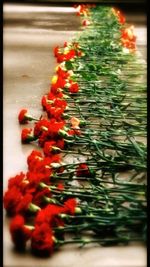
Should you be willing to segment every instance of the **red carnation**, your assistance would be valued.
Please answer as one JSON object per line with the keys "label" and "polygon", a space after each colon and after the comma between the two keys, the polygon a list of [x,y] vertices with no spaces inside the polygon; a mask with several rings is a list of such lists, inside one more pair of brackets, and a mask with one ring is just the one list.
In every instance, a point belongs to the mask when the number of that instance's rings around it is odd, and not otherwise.
{"label": "red carnation", "polygon": [[67,106],[67,102],[63,99],[56,98],[53,103],[54,108],[55,107],[59,107],[65,109]]}
{"label": "red carnation", "polygon": [[76,55],[75,51],[76,50],[72,49],[65,55],[65,61],[69,61],[69,60],[74,58]]}
{"label": "red carnation", "polygon": [[57,122],[55,119],[51,119],[48,130],[48,134],[50,138],[54,140],[58,138],[59,134],[59,131],[64,128],[65,124],[65,121],[61,121]]}
{"label": "red carnation", "polygon": [[57,57],[57,63],[61,63],[61,62],[65,61],[66,58],[65,55],[61,54],[60,53]]}
{"label": "red carnation", "polygon": [[27,177],[29,181],[29,183],[27,187],[27,192],[35,192],[37,187],[38,187],[40,182],[42,182],[48,184],[50,183],[50,175],[52,174],[52,170],[50,169],[49,168],[40,172],[37,170],[40,169],[37,165],[36,168],[32,170],[34,171],[30,171],[27,173]]}
{"label": "red carnation", "polygon": [[72,198],[70,200],[69,198],[66,202],[65,200],[64,207],[64,208],[63,212],[69,214],[74,215],[75,213],[75,209],[77,205],[77,203],[76,199]]}
{"label": "red carnation", "polygon": [[67,72],[69,71],[65,71],[62,69],[60,68],[62,67],[58,67],[57,73],[59,77],[60,76],[64,79],[66,79],[71,75]]}
{"label": "red carnation", "polygon": [[120,13],[118,16],[118,17],[120,24],[124,24],[126,21],[125,17]]}
{"label": "red carnation", "polygon": [[53,252],[54,244],[53,234],[52,230],[48,224],[46,223],[44,223],[40,225],[35,225],[35,228],[32,234],[31,243],[32,251],[33,253],[38,255],[39,256],[48,256]]}
{"label": "red carnation", "polygon": [[58,47],[57,45],[54,49],[54,56],[57,57],[58,57],[58,56],[60,53],[59,45]]}
{"label": "red carnation", "polygon": [[35,219],[35,223],[39,225],[45,222],[46,223],[47,223],[51,226],[55,226],[55,227],[59,225],[63,225],[63,224],[62,220],[57,216],[60,214],[64,211],[64,208],[60,206],[52,204],[50,204],[46,206],[46,208],[40,210],[37,214],[37,215]]}
{"label": "red carnation", "polygon": [[79,135],[81,134],[81,131],[76,129],[69,129],[71,130],[67,130],[69,131],[67,132],[70,136]]}
{"label": "red carnation", "polygon": [[56,143],[58,145],[55,145],[61,149],[64,149],[65,143],[63,139],[58,139]]}
{"label": "red carnation", "polygon": [[34,129],[34,136],[39,137],[42,133],[43,132],[47,131],[49,126],[49,121],[46,119],[42,119],[36,123]]}
{"label": "red carnation", "polygon": [[[61,152],[59,150],[60,147],[60,149],[64,149],[64,140],[62,139],[55,141],[49,141],[44,143],[44,146],[43,151],[46,157],[47,156],[52,156],[53,153],[57,153]],[[58,150],[54,150],[53,147],[57,147],[58,149]]]}
{"label": "red carnation", "polygon": [[46,156],[50,156],[53,151],[52,152],[52,147],[55,146],[56,146],[56,142],[54,141],[47,141],[49,142],[45,142],[44,146],[43,151]]}
{"label": "red carnation", "polygon": [[20,174],[10,178],[8,181],[8,189],[12,188],[14,186],[19,188],[20,189],[21,188],[26,177],[24,173],[22,172],[20,172]]}
{"label": "red carnation", "polygon": [[48,132],[47,131],[43,131],[45,132],[42,132],[40,136],[39,135],[38,143],[40,147],[43,147],[45,142],[49,140]]}
{"label": "red carnation", "polygon": [[33,196],[31,194],[27,193],[24,195],[22,195],[20,200],[16,208],[16,213],[23,213],[27,211],[29,207],[29,206],[32,201]]}
{"label": "red carnation", "polygon": [[27,158],[27,163],[30,167],[30,165],[35,163],[40,160],[42,160],[42,153],[41,152],[37,150],[33,150]]}
{"label": "red carnation", "polygon": [[91,24],[89,20],[83,20],[82,25],[85,26],[89,26]]}
{"label": "red carnation", "polygon": [[57,189],[61,191],[65,190],[64,189],[64,185],[61,183],[60,182],[57,186]]}
{"label": "red carnation", "polygon": [[32,232],[32,230],[31,230],[24,225],[25,222],[23,217],[20,215],[16,215],[12,220],[10,224],[10,231],[12,240],[16,248],[20,250],[24,249],[26,245],[27,240],[29,240],[31,236]]}
{"label": "red carnation", "polygon": [[41,206],[45,205],[44,197],[51,197],[51,193],[49,188],[44,188],[43,190],[36,192],[33,198],[32,202],[36,205],[40,207],[43,207]]}
{"label": "red carnation", "polygon": [[44,95],[41,100],[41,104],[43,108],[43,110],[45,110],[47,105],[47,95]]}
{"label": "red carnation", "polygon": [[21,139],[22,143],[29,143],[31,141],[35,140],[35,138],[32,133],[32,129],[30,128],[31,129],[26,128],[24,130],[23,128],[21,135]]}
{"label": "red carnation", "polygon": [[[52,161],[55,160],[57,159],[56,158],[50,157],[52,158],[48,157],[43,158],[41,161],[37,161],[36,164],[35,164],[32,166],[30,171],[36,174],[34,175],[37,175],[37,178],[39,174],[45,175],[45,179],[47,180],[50,176],[52,172],[51,168],[49,167]],[[58,161],[59,159],[60,161],[60,158],[58,159],[58,155],[57,158]],[[27,176],[29,177],[28,174]]]}
{"label": "red carnation", "polygon": [[83,53],[82,51],[77,51],[77,56],[80,57],[84,54]]}
{"label": "red carnation", "polygon": [[6,210],[8,214],[8,215],[12,216],[12,215],[16,214],[16,208],[18,204],[19,204],[22,197],[22,194],[18,188],[14,186],[15,187],[12,187],[5,192],[4,197],[4,207]]}
{"label": "red carnation", "polygon": [[61,159],[61,156],[57,154],[55,155],[51,155],[51,157],[45,157],[43,161],[43,164],[47,165],[51,165],[49,164],[56,162],[54,163],[59,163]]}
{"label": "red carnation", "polygon": [[47,105],[46,110],[47,113],[49,118],[54,118],[58,121],[62,119],[62,115],[63,115],[65,109],[63,108],[57,107],[53,107],[49,105]]}
{"label": "red carnation", "polygon": [[28,122],[27,111],[28,113],[27,109],[22,109],[19,114],[18,117],[19,122],[20,124],[24,124]]}
{"label": "red carnation", "polygon": [[51,92],[55,94],[56,91],[60,91],[57,89],[61,89],[59,88],[63,89],[64,88],[66,83],[65,79],[60,76],[58,76],[57,81],[54,83],[52,83],[51,88]]}
{"label": "red carnation", "polygon": [[54,92],[50,91],[48,94],[48,100],[55,100],[56,98],[56,97],[61,99],[62,97],[63,99],[63,93],[59,91],[58,92]]}
{"label": "red carnation", "polygon": [[91,177],[91,173],[88,166],[86,165],[88,164],[82,163],[81,163],[76,170],[76,176],[79,177],[85,176],[86,177]]}
{"label": "red carnation", "polygon": [[77,93],[79,91],[79,87],[77,83],[71,83],[71,84],[69,88],[69,92],[73,93]]}

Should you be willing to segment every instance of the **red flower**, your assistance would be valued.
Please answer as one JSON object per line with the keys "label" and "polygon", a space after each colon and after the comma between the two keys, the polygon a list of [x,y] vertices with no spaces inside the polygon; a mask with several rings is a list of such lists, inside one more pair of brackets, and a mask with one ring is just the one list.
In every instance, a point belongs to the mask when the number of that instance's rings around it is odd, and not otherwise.
{"label": "red flower", "polygon": [[51,86],[51,91],[54,95],[55,93],[56,92],[58,91],[59,93],[59,89],[63,89],[64,88],[66,83],[65,79],[60,76],[59,77],[58,75],[57,80],[54,84],[53,82]]}
{"label": "red flower", "polygon": [[64,185],[61,183],[60,182],[57,186],[57,189],[61,191],[65,190],[64,189]]}
{"label": "red flower", "polygon": [[65,200],[64,207],[64,208],[63,212],[69,214],[74,215],[75,213],[75,209],[77,205],[77,203],[76,199],[72,198],[70,200],[69,198],[66,202]]}
{"label": "red flower", "polygon": [[127,39],[133,42],[137,41],[136,40],[136,36],[134,34],[133,30],[133,26],[129,26],[131,27],[126,28],[123,30],[122,31],[122,37],[123,39]]}
{"label": "red flower", "polygon": [[30,202],[31,204],[32,199],[32,195],[31,195],[27,193],[24,196],[22,193],[17,187],[14,186],[7,190],[4,196],[4,207],[9,215],[11,216],[17,213],[23,213],[28,209]]}
{"label": "red flower", "polygon": [[57,63],[60,63],[66,60],[66,59],[65,55],[61,54],[60,53],[57,57]]}
{"label": "red flower", "polygon": [[82,25],[85,26],[89,26],[91,24],[89,20],[83,20]]}
{"label": "red flower", "polygon": [[61,159],[61,156],[59,155],[51,155],[51,157],[45,157],[43,163],[46,165],[50,165],[50,164],[55,162],[56,164],[58,162],[59,163]]}
{"label": "red flower", "polygon": [[34,137],[32,133],[32,129],[30,128],[31,129],[26,128],[24,130],[23,128],[21,135],[21,139],[22,143],[29,143],[29,142],[34,140]]}
{"label": "red flower", "polygon": [[125,17],[120,13],[118,17],[120,24],[124,24],[126,21]]}
{"label": "red flower", "polygon": [[67,106],[67,102],[63,99],[56,98],[53,103],[54,108],[55,107],[59,107],[65,109]]}
{"label": "red flower", "polygon": [[47,131],[49,126],[49,121],[46,119],[42,119],[36,123],[34,129],[34,136],[39,137],[42,133],[43,131]]}
{"label": "red flower", "polygon": [[45,205],[45,202],[43,198],[46,197],[51,197],[50,189],[46,188],[44,188],[44,189],[38,192],[36,192],[33,198],[32,202],[36,205],[41,207],[41,206]]}
{"label": "red flower", "polygon": [[53,151],[52,152],[52,147],[55,146],[56,146],[56,142],[54,141],[47,141],[49,142],[45,142],[44,146],[43,151],[46,156],[50,156]]}
{"label": "red flower", "polygon": [[46,157],[47,156],[52,156],[52,154],[57,153],[60,151],[53,150],[53,148],[54,146],[59,148],[62,149],[64,148],[64,140],[60,139],[61,140],[53,141],[45,142],[44,146],[43,151]]}
{"label": "red flower", "polygon": [[32,166],[30,166],[30,170],[33,172],[37,173],[38,174],[42,174],[46,176],[45,178],[50,177],[50,176],[52,172],[50,168],[49,167],[49,166],[53,159],[53,157],[50,158],[46,157],[48,158],[43,158],[42,160],[35,162],[37,163]]}
{"label": "red flower", "polygon": [[79,57],[83,55],[82,51],[77,51],[77,56]]}
{"label": "red flower", "polygon": [[41,104],[43,108],[43,110],[45,110],[47,105],[47,99],[48,101],[47,95],[44,95],[41,100]]}
{"label": "red flower", "polygon": [[48,132],[43,132],[40,136],[38,142],[39,146],[42,147],[44,146],[45,142],[49,140]]}
{"label": "red flower", "polygon": [[112,13],[113,11],[114,15],[116,15],[117,18],[120,23],[120,24],[124,24],[126,20],[123,14],[118,10],[114,8],[112,8]]}
{"label": "red flower", "polygon": [[76,50],[72,49],[65,55],[65,61],[67,61],[75,57],[76,55],[75,51]]}
{"label": "red flower", "polygon": [[47,156],[52,156],[52,154],[59,153],[59,150],[54,150],[53,147],[58,147],[56,148],[64,149],[64,140],[62,139],[55,141],[49,141],[44,143],[44,146],[43,151],[46,157]]}
{"label": "red flower", "polygon": [[20,172],[20,174],[10,178],[8,181],[8,189],[12,188],[14,186],[19,188],[20,189],[21,188],[26,177],[24,173],[22,172]]}
{"label": "red flower", "polygon": [[128,27],[122,30],[121,39],[122,45],[127,48],[133,50],[135,50],[136,46],[135,44],[136,40],[136,36],[135,36],[133,31],[134,27],[133,26],[129,26],[131,27]]}
{"label": "red flower", "polygon": [[60,148],[60,149],[64,149],[65,143],[63,139],[58,139],[56,143],[56,146]]}
{"label": "red flower", "polygon": [[48,134],[51,139],[56,140],[59,136],[59,131],[64,128],[65,124],[65,121],[61,121],[57,122],[55,119],[51,119],[50,122],[48,130]]}
{"label": "red flower", "polygon": [[49,256],[53,251],[54,246],[53,235],[52,229],[50,227],[47,223],[44,223],[40,225],[35,225],[35,228],[32,234],[31,242],[32,252],[40,256]]}
{"label": "red flower", "polygon": [[70,129],[67,133],[71,136],[76,135],[80,135],[81,134],[80,130],[74,129]]}
{"label": "red flower", "polygon": [[47,104],[45,107],[46,110],[49,118],[55,118],[57,121],[62,119],[61,118],[61,117],[65,110],[67,106],[67,102],[65,100],[57,98],[54,99],[52,104]]}
{"label": "red flower", "polygon": [[70,75],[68,72],[69,71],[65,71],[60,67],[58,67],[57,73],[59,77],[60,75],[63,79],[67,79]]}
{"label": "red flower", "polygon": [[76,55],[76,53],[74,49],[70,49],[67,53],[61,54],[63,53],[58,54],[57,52],[57,62],[60,63],[64,61],[67,61],[74,58]]}
{"label": "red flower", "polygon": [[19,122],[20,124],[24,124],[28,122],[27,111],[27,109],[22,109],[19,114],[18,117]]}
{"label": "red flower", "polygon": [[36,150],[33,150],[29,156],[27,158],[27,163],[30,169],[30,166],[35,165],[37,161],[41,161],[43,157],[41,152]]}
{"label": "red flower", "polygon": [[12,187],[5,192],[4,197],[4,207],[6,210],[8,214],[8,215],[12,216],[12,215],[16,214],[16,208],[18,204],[19,204],[22,197],[22,194],[18,188],[14,186],[15,187]]}
{"label": "red flower", "polygon": [[55,94],[55,93],[50,91],[50,93],[49,91],[47,98],[48,96],[48,100],[55,100],[57,96],[58,99],[59,98],[63,98],[63,93],[61,92],[57,92],[57,94]]}
{"label": "red flower", "polygon": [[47,169],[40,171],[42,172],[37,171],[37,170],[39,166],[36,166],[34,170],[27,173],[27,177],[29,181],[29,183],[27,187],[28,192],[30,192],[32,189],[32,192],[35,192],[37,187],[38,187],[40,182],[42,182],[48,184],[50,183],[50,177],[52,173],[52,170],[51,169]]}
{"label": "red flower", "polygon": [[57,107],[53,107],[49,105],[47,105],[46,110],[47,113],[49,118],[54,118],[58,121],[62,119],[62,116],[65,110],[64,108]]}
{"label": "red flower", "polygon": [[33,196],[30,194],[28,193],[23,196],[24,195],[22,195],[20,200],[16,208],[16,213],[23,213],[27,211],[29,206],[32,201]]}
{"label": "red flower", "polygon": [[77,93],[79,91],[79,87],[77,83],[71,83],[71,86],[69,88],[69,92],[73,93]]}
{"label": "red flower", "polygon": [[62,220],[57,216],[60,214],[64,211],[64,208],[60,206],[52,204],[50,204],[46,206],[46,208],[40,210],[37,214],[37,215],[35,219],[35,223],[39,225],[43,223],[47,223],[51,226],[55,226],[55,227],[59,225],[62,225],[63,224]]}
{"label": "red flower", "polygon": [[32,232],[32,230],[30,230],[24,225],[25,221],[23,217],[20,215],[16,215],[12,220],[10,224],[10,231],[12,240],[16,248],[20,250],[24,249],[26,245],[27,240],[29,240],[31,236]]}
{"label": "red flower", "polygon": [[91,173],[87,164],[83,163],[82,163],[77,167],[76,172],[76,176],[79,177],[85,176],[86,177],[91,177]]}
{"label": "red flower", "polygon": [[54,49],[54,56],[57,57],[58,57],[60,53],[59,49],[60,51],[59,46],[56,46]]}

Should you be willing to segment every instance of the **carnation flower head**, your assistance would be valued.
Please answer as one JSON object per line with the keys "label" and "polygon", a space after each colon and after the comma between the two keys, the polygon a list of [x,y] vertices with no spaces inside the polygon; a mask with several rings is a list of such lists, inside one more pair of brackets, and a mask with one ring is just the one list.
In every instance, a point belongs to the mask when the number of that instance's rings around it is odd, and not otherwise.
{"label": "carnation flower head", "polygon": [[75,209],[77,205],[77,202],[75,198],[72,198],[68,199],[68,200],[64,202],[64,207],[63,205],[64,209],[64,213],[74,215],[75,213]]}
{"label": "carnation flower head", "polygon": [[28,122],[28,119],[27,114],[28,110],[27,109],[23,109],[19,112],[18,119],[18,120],[20,124],[24,124]]}
{"label": "carnation flower head", "polygon": [[37,225],[36,223],[35,228],[32,234],[31,243],[32,252],[37,255],[40,256],[48,256],[53,252],[54,246],[54,235],[52,230],[49,224],[45,223],[41,223],[43,224]]}
{"label": "carnation flower head", "polygon": [[32,132],[32,128],[25,128],[23,129],[22,130],[21,135],[21,139],[22,143],[29,143],[29,142],[34,140],[34,136]]}
{"label": "carnation flower head", "polygon": [[31,238],[32,230],[30,230],[26,225],[25,227],[25,222],[24,217],[20,215],[16,215],[11,221],[10,226],[10,230],[11,238],[14,244],[18,251],[19,250],[24,250],[26,246],[26,242]]}
{"label": "carnation flower head", "polygon": [[85,176],[86,177],[91,177],[92,175],[87,164],[86,163],[83,163],[79,164],[79,165],[76,170],[76,176],[79,177]]}

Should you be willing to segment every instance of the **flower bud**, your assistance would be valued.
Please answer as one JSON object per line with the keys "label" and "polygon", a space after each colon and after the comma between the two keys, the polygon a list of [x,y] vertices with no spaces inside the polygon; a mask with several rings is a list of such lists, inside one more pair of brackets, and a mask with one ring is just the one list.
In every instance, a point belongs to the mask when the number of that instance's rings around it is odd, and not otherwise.
{"label": "flower bud", "polygon": [[75,210],[75,214],[81,214],[82,213],[82,209],[80,207],[76,207]]}
{"label": "flower bud", "polygon": [[32,212],[36,212],[42,209],[36,205],[32,203],[30,203],[28,209],[28,210]]}
{"label": "flower bud", "polygon": [[61,152],[62,151],[59,147],[53,146],[52,147],[52,151],[55,152]]}
{"label": "flower bud", "polygon": [[62,130],[59,130],[59,134],[63,137],[69,137],[69,136],[66,131]]}

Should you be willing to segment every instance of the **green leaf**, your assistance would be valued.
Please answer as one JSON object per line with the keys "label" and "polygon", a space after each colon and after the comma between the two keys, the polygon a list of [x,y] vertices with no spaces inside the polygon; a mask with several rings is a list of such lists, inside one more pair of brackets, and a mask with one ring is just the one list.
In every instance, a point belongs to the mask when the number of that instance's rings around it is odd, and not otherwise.
{"label": "green leaf", "polygon": [[73,69],[73,65],[71,61],[66,61],[65,64],[66,69],[68,70],[72,70]]}

